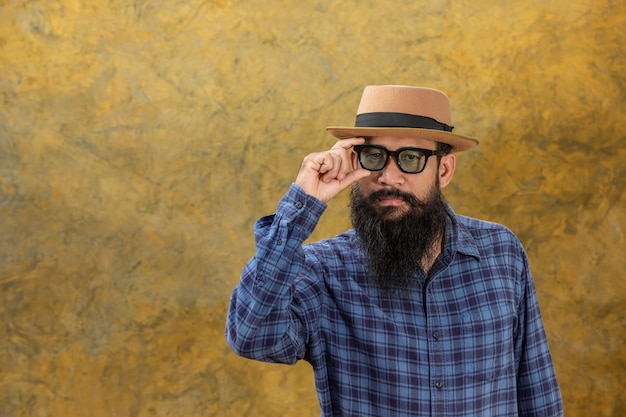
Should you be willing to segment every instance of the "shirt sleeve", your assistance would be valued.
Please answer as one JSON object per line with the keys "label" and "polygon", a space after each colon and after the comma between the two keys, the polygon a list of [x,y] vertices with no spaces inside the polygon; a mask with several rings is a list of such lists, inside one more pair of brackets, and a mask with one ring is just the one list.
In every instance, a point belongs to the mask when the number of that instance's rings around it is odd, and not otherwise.
{"label": "shirt sleeve", "polygon": [[245,357],[262,361],[292,364],[306,356],[306,345],[321,307],[320,287],[313,267],[307,265],[302,245],[315,228],[320,217],[326,208],[326,204],[305,193],[299,186],[294,183],[280,201],[276,213],[259,219],[255,225],[256,253],[244,268],[240,281],[231,296],[226,325],[226,341],[234,352]]}
{"label": "shirt sleeve", "polygon": [[523,417],[540,416],[563,416],[563,409],[561,396],[551,358],[534,285],[530,272],[527,259],[524,254],[524,264],[522,296],[518,310],[519,324],[517,338],[515,342],[515,354],[518,366],[518,402],[519,416]]}

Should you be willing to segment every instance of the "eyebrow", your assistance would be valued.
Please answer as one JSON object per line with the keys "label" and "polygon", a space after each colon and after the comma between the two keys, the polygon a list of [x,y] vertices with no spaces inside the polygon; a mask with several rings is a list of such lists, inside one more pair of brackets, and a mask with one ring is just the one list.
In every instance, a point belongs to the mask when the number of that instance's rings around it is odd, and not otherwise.
{"label": "eyebrow", "polygon": [[[437,142],[432,142],[436,145],[434,149],[425,148],[418,146],[403,146],[398,148],[394,150],[389,149],[386,147],[382,145],[374,143],[366,143],[359,146],[373,146],[382,148],[389,152],[395,152],[399,150],[416,149],[430,151],[436,152],[438,151],[437,146]],[[365,138],[366,140],[369,138]]]}

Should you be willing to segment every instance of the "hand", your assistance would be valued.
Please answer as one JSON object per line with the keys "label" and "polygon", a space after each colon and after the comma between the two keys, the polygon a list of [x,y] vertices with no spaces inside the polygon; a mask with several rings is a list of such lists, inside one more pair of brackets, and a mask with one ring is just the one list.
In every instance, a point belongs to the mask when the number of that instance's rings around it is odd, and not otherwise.
{"label": "hand", "polygon": [[327,151],[310,154],[304,158],[299,172],[295,182],[307,193],[326,203],[336,196],[340,192],[357,181],[370,175],[370,171],[368,171],[359,167],[355,170],[351,170],[351,163],[348,151],[352,146],[361,144],[366,141],[362,138],[350,138],[352,139],[339,140],[331,149]]}

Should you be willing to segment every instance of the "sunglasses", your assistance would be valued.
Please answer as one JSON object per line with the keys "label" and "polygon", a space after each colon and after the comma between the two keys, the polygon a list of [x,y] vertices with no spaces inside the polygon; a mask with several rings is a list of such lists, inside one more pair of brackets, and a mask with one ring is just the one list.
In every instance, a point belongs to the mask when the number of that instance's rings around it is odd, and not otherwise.
{"label": "sunglasses", "polygon": [[442,156],[447,153],[442,151],[408,147],[399,149],[395,151],[391,151],[379,145],[357,145],[352,148],[357,154],[361,167],[370,171],[380,171],[384,169],[388,161],[390,155],[394,157],[399,168],[403,173],[416,174],[422,172],[426,165],[428,158],[433,155]]}

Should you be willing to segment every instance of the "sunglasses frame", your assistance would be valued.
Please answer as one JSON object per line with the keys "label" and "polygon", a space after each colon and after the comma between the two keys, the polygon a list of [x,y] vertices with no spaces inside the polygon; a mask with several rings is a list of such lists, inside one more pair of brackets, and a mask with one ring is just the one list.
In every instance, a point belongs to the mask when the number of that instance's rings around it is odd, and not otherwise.
{"label": "sunglasses frame", "polygon": [[[417,174],[422,172],[426,167],[429,157],[434,155],[437,156],[442,156],[446,154],[446,152],[438,150],[433,150],[414,147],[404,147],[395,151],[391,151],[380,145],[355,145],[352,149],[356,152],[361,168],[374,172],[381,171],[386,167],[389,161],[390,157],[393,157],[397,166],[403,173],[412,174]],[[416,151],[422,154],[425,159],[422,168],[418,171],[407,171],[400,165],[398,157],[401,152],[411,150],[412,151]],[[371,169],[364,167],[361,158],[361,151],[367,148],[373,148],[378,149],[384,152],[386,156],[384,163],[380,169]]]}

